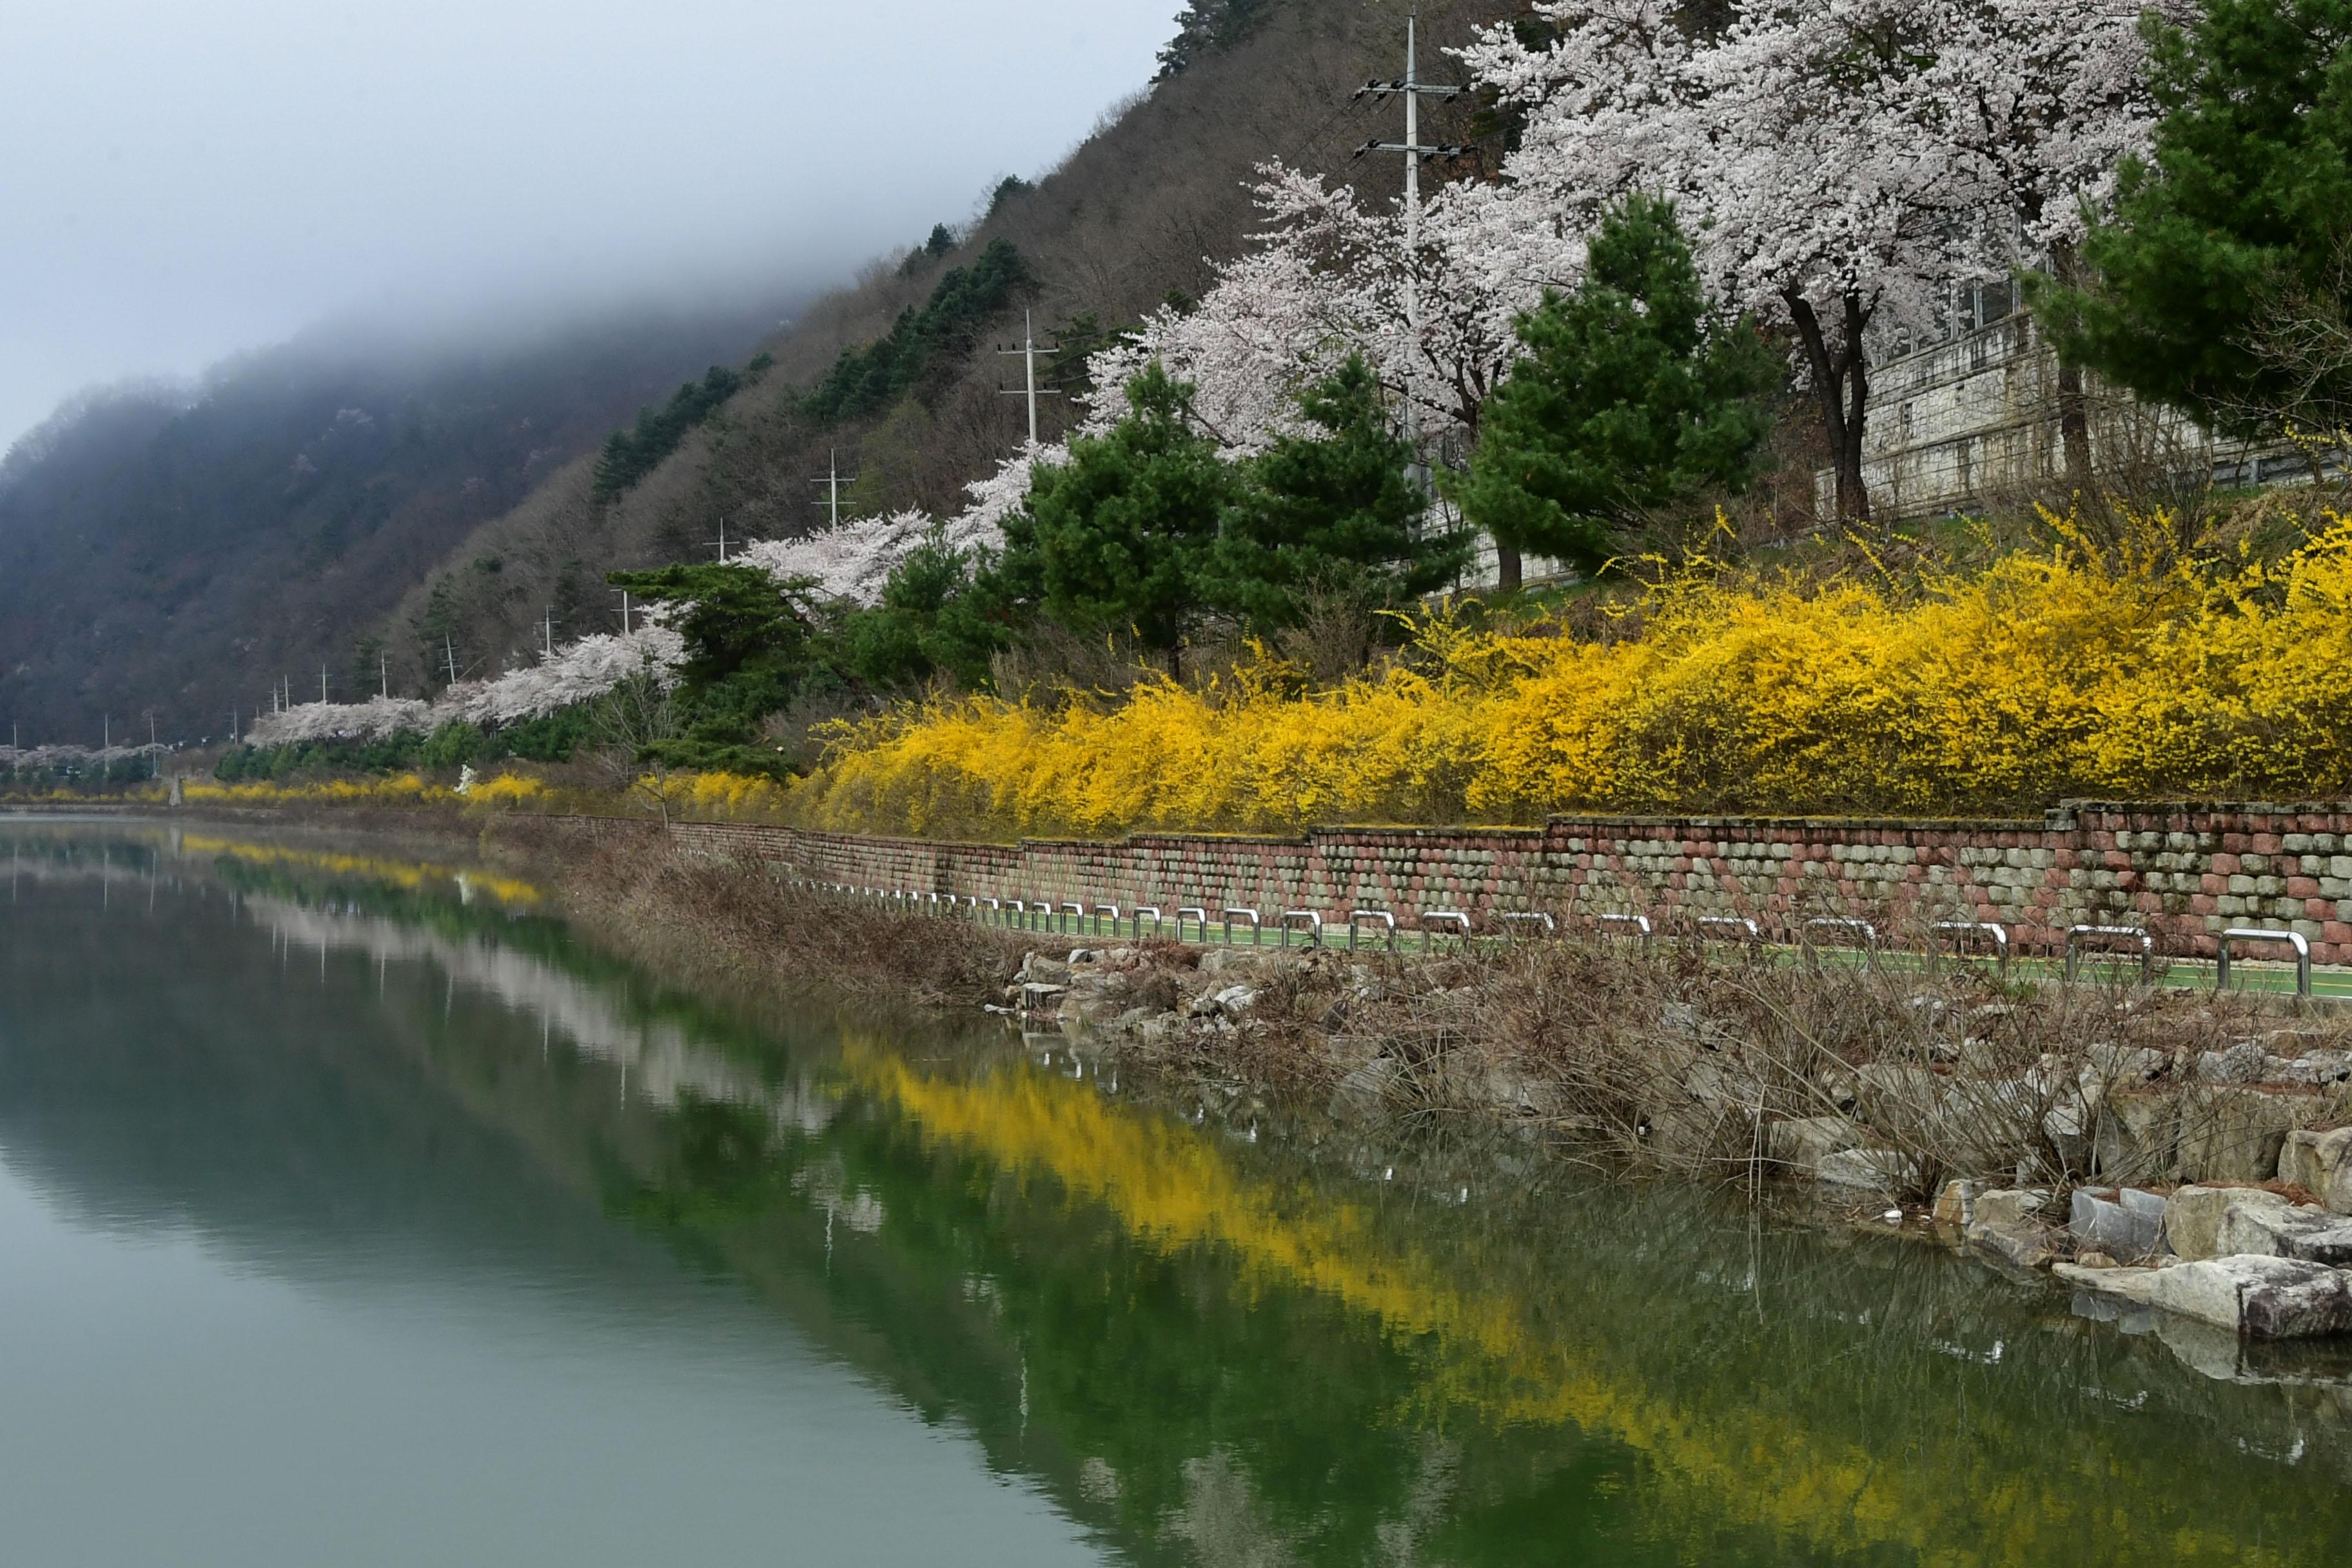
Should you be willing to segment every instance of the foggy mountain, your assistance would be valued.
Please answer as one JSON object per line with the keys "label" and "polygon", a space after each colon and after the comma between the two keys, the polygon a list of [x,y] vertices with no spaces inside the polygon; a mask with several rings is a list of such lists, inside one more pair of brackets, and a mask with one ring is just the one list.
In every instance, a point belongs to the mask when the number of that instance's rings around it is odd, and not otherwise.
{"label": "foggy mountain", "polygon": [[[605,569],[712,557],[716,540],[803,534],[826,521],[815,479],[839,464],[845,515],[959,506],[964,483],[988,476],[1024,435],[1017,363],[992,352],[1033,317],[1040,342],[1058,345],[1040,419],[1048,441],[1076,422],[1083,354],[1162,302],[1194,297],[1257,226],[1249,187],[1267,160],[1331,175],[1384,201],[1401,186],[1401,159],[1352,156],[1367,139],[1395,140],[1402,117],[1353,89],[1402,68],[1406,7],[1372,0],[1192,0],[1178,16],[1159,72],[1053,168],[983,190],[844,288],[793,311],[782,300],[727,313],[611,316],[501,348],[406,356],[298,344],[230,366],[186,406],[150,387],[81,405],[25,444],[0,477],[0,720],[23,719],[26,740],[97,742],[102,713],[133,720],[153,707],[167,739],[221,734],[232,699],[248,714],[283,676],[299,700],[316,700],[322,661],[338,700],[370,694],[383,668],[394,694],[429,692],[446,681],[449,653],[467,676],[528,662],[551,614],[558,639],[619,627]],[[897,329],[921,338],[922,363],[878,394],[814,411],[811,396],[846,351],[863,353]],[[1517,8],[1510,0],[1423,0],[1423,79],[1459,75],[1440,49]],[[1423,109],[1423,139],[1473,146],[1457,174],[1491,166],[1500,137],[1469,100]],[[609,435],[667,406],[682,414],[622,484],[599,483],[595,451]],[[1019,263],[1014,283],[974,290],[1008,246]]]}
{"label": "foggy mountain", "polygon": [[316,698],[322,659],[339,697],[374,689],[377,667],[364,635],[437,558],[635,414],[715,363],[740,363],[793,300],[773,298],[716,308],[639,307],[527,329],[444,330],[421,342],[373,321],[348,322],[220,366],[192,389],[142,384],[80,399],[16,445],[0,469],[0,717],[23,726],[23,740],[95,744],[110,714],[115,736],[145,731],[151,708],[164,736],[186,739],[226,732],[232,700],[249,715],[274,680],[291,677],[296,694]]}

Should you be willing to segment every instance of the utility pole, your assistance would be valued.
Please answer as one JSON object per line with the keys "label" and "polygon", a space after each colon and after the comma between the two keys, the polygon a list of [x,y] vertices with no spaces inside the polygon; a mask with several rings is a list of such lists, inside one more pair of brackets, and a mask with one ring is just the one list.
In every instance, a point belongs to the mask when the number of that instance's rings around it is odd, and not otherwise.
{"label": "utility pole", "polygon": [[380,695],[385,699],[389,697],[388,676],[388,656],[380,652]]}
{"label": "utility pole", "polygon": [[110,750],[110,715],[102,715],[102,751]]}
{"label": "utility pole", "polygon": [[456,685],[459,679],[454,653],[454,643],[451,635],[445,631],[445,652],[449,671],[449,679],[452,686]]}
{"label": "utility pole", "polygon": [[840,476],[837,465],[837,449],[828,448],[828,476],[809,479],[810,484],[827,487],[827,498],[810,504],[828,507],[829,511],[829,527],[837,529],[841,524],[840,504],[840,489],[843,483],[855,483],[859,475]]}
{"label": "utility pole", "polygon": [[321,669],[321,692],[320,702],[322,706],[329,704],[328,678],[328,667],[326,662],[322,661]]}
{"label": "utility pole", "polygon": [[[1409,13],[1405,75],[1394,82],[1369,81],[1353,98],[1402,96],[1405,108],[1405,141],[1400,144],[1370,141],[1357,150],[1356,157],[1377,152],[1402,153],[1405,159],[1405,179],[1402,209],[1404,233],[1403,290],[1411,353],[1419,351],[1421,321],[1415,269],[1418,262],[1419,169],[1424,157],[1457,157],[1468,149],[1452,144],[1423,145],[1420,141],[1418,104],[1423,97],[1450,100],[1463,91],[1462,88],[1420,83],[1417,79],[1417,16]],[[1418,423],[1409,356],[1406,366],[1403,407],[1404,437],[1417,450]]]}
{"label": "utility pole", "polygon": [[542,659],[552,658],[552,616],[551,605],[545,610],[542,624]]}
{"label": "utility pole", "polygon": [[1024,337],[1020,346],[1000,345],[997,352],[1001,357],[1017,355],[1023,357],[1024,371],[1024,387],[1021,389],[1000,387],[1000,395],[1026,395],[1028,445],[1034,448],[1038,443],[1037,399],[1040,395],[1061,396],[1060,389],[1049,388],[1041,392],[1036,380],[1036,359],[1041,353],[1050,357],[1059,353],[1059,345],[1038,346],[1034,342],[1031,312],[1024,310]]}
{"label": "utility pole", "polygon": [[630,595],[628,590],[617,590],[621,602],[621,611],[623,622],[623,634],[625,637],[630,632]]}
{"label": "utility pole", "polygon": [[718,537],[715,542],[717,548],[719,563],[725,564],[727,560],[726,517],[719,518]]}

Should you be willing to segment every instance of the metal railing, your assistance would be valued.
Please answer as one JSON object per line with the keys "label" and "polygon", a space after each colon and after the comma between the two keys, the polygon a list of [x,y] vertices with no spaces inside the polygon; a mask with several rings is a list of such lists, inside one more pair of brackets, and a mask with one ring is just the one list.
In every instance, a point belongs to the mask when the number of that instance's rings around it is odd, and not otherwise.
{"label": "metal railing", "polygon": [[1198,921],[1200,941],[1204,944],[1207,941],[1209,922],[1208,910],[1202,907],[1180,907],[1176,912],[1177,932],[1176,939],[1180,943],[1183,939],[1183,925],[1187,915]]}
{"label": "metal railing", "polygon": [[[1290,935],[1295,929],[1304,930],[1309,937],[1306,946],[1318,947],[1322,945],[1323,921],[1318,911],[1299,910],[1282,911],[1280,918],[1281,925],[1280,946],[1286,949],[1289,946]],[[1294,922],[1305,922],[1303,926]]]}
{"label": "metal railing", "polygon": [[1458,927],[1458,935],[1465,948],[1470,945],[1473,934],[1472,920],[1466,912],[1448,910],[1429,910],[1421,911],[1419,924],[1423,933],[1425,946],[1433,944],[1437,932],[1437,925],[1442,922],[1451,923]]}
{"label": "metal railing", "polygon": [[2230,983],[2232,944],[2239,942],[2284,943],[2293,947],[2296,961],[2296,994],[2306,998],[2313,994],[2310,945],[2308,940],[2299,932],[2255,928],[2230,928],[2221,934],[2217,952],[2217,990],[2227,989]]}
{"label": "metal railing", "polygon": [[1349,951],[1354,952],[1359,944],[1359,932],[1363,921],[1380,922],[1385,929],[1388,951],[1394,952],[1397,947],[1397,923],[1393,913],[1386,910],[1350,910],[1349,921]]}
{"label": "metal railing", "polygon": [[1557,935],[1557,922],[1551,914],[1540,911],[1513,911],[1501,913],[1496,916],[1497,922],[1507,936],[1517,936],[1520,926],[1539,927],[1540,935],[1547,938]]}
{"label": "metal railing", "polygon": [[1865,964],[1875,967],[1879,947],[1879,934],[1874,924],[1867,921],[1847,918],[1817,918],[1806,921],[1802,927],[1804,952],[1811,962],[1818,963],[1818,944],[1814,939],[1814,932],[1843,932],[1860,937],[1860,949],[1865,953]]}
{"label": "metal railing", "polygon": [[1949,937],[1956,954],[1970,937],[1982,937],[1990,941],[1999,975],[2005,978],[2008,973],[2011,951],[2011,940],[2007,930],[1998,923],[1984,921],[1946,921],[1933,923],[1930,928],[1931,938]]}
{"label": "metal railing", "polygon": [[1644,955],[1652,951],[1654,933],[1653,923],[1646,915],[1615,914],[1601,914],[1593,917],[1597,933],[1605,936],[1621,931],[1627,931],[1638,937]]}
{"label": "metal railing", "polygon": [[1142,922],[1145,916],[1149,915],[1152,921],[1152,932],[1155,937],[1159,935],[1162,928],[1162,911],[1159,906],[1139,904],[1133,910],[1133,934],[1139,942],[1143,936]]}
{"label": "metal railing", "polygon": [[1759,924],[1753,918],[1727,916],[1702,916],[1694,922],[1696,930],[1703,942],[1713,932],[1729,931],[1730,935],[1725,939],[1751,945],[1761,945],[1762,934]]}
{"label": "metal railing", "polygon": [[1252,946],[1261,945],[1260,932],[1262,922],[1260,912],[1254,908],[1233,907],[1221,910],[1219,919],[1223,931],[1226,945],[1232,945],[1234,926],[1238,919],[1245,917],[1252,931]]}
{"label": "metal railing", "polygon": [[2072,982],[2076,976],[2079,945],[2085,939],[2107,940],[2128,939],[2137,942],[2140,955],[2141,978],[2144,983],[2153,978],[2154,936],[2143,928],[2132,927],[2081,924],[2070,927],[2066,930],[2063,974],[2065,981]]}

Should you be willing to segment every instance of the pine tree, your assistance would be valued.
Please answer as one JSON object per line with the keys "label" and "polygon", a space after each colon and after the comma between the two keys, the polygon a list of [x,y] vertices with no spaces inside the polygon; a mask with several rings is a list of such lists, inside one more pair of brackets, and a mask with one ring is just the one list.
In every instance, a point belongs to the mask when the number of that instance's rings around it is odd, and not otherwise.
{"label": "pine tree", "polygon": [[1408,473],[1414,454],[1391,426],[1378,382],[1361,355],[1352,355],[1339,370],[1301,395],[1299,406],[1320,434],[1280,437],[1255,464],[1211,563],[1211,594],[1217,603],[1263,630],[1293,623],[1307,592],[1337,593],[1378,605],[1398,605],[1444,585],[1459,574],[1467,558],[1467,539],[1457,532],[1415,537],[1427,501]]}
{"label": "pine tree", "polygon": [[1182,642],[1202,610],[1205,570],[1223,514],[1234,498],[1236,478],[1212,439],[1193,427],[1188,385],[1173,381],[1155,362],[1126,389],[1131,411],[1105,435],[1074,440],[1066,465],[1039,468],[1026,506],[1005,521],[1005,549],[989,573],[984,595],[1000,602],[1030,601],[1045,615],[1075,630],[1131,633],[1144,647],[1168,657],[1171,671],[1180,670]]}
{"label": "pine tree", "polygon": [[2151,90],[2161,110],[2149,159],[2126,161],[2119,174],[2114,219],[2093,226],[2081,248],[2090,280],[2075,289],[2044,277],[2026,279],[2033,309],[2063,356],[2147,399],[2177,405],[2214,428],[2246,435],[2276,434],[2278,420],[2307,409],[2352,407],[2352,363],[2296,364],[2294,352],[2269,352],[2281,312],[2309,315],[2344,337],[2352,217],[2352,0],[2211,0],[2189,31],[2149,21]]}
{"label": "pine tree", "polygon": [[1515,324],[1524,352],[1486,406],[1480,438],[1467,473],[1447,486],[1467,520],[1511,550],[1560,558],[1591,572],[1619,553],[1627,535],[1656,510],[1708,486],[1736,489],[1745,483],[1769,422],[1762,397],[1778,378],[1772,356],[1747,324],[1717,322],[1670,203],[1637,196],[1604,218],[1591,243],[1585,277],[1571,296],[1552,292]]}

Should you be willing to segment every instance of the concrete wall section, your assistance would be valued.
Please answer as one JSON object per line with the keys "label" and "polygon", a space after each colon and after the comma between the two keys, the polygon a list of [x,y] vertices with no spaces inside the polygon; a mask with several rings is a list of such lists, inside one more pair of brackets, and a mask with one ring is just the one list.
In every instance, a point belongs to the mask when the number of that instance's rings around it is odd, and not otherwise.
{"label": "concrete wall section", "polygon": [[2074,802],[2037,821],[1557,817],[1539,829],[1319,829],[1296,838],[1144,835],[1116,842],[1030,841],[1015,846],[929,843],[735,824],[675,824],[671,837],[688,849],[826,883],[1062,903],[1258,909],[1270,923],[1284,910],[1310,909],[1337,922],[1356,908],[1391,910],[1409,928],[1424,910],[1462,910],[1490,929],[1502,912],[1539,910],[1568,918],[1643,913],[1665,931],[1708,915],[1752,918],[1774,939],[1790,939],[1811,919],[1865,919],[1916,932],[1931,920],[1998,921],[2021,952],[2061,951],[2070,924],[2132,925],[2151,931],[2168,954],[2211,956],[2221,930],[2242,925],[2301,931],[2321,963],[2352,964],[2352,804],[2137,805]]}

